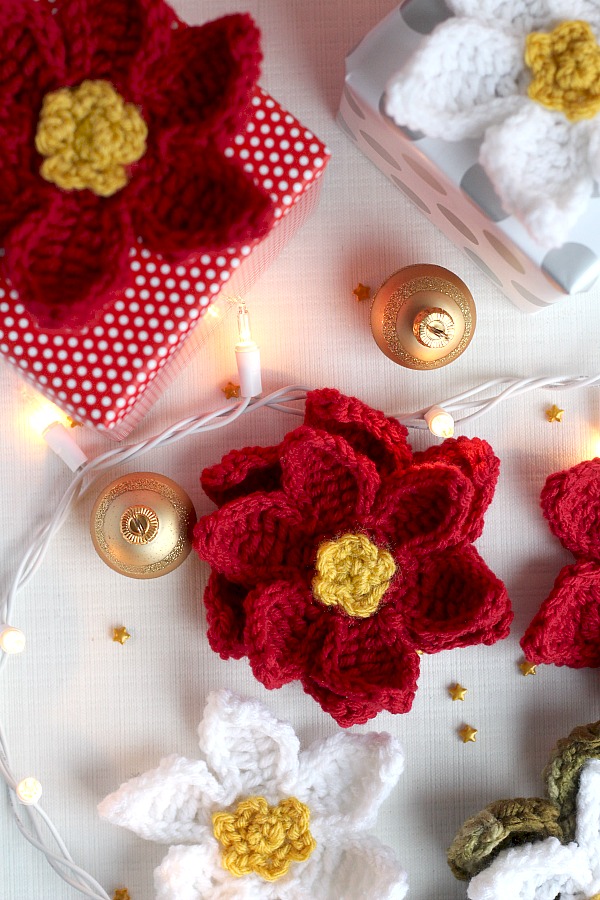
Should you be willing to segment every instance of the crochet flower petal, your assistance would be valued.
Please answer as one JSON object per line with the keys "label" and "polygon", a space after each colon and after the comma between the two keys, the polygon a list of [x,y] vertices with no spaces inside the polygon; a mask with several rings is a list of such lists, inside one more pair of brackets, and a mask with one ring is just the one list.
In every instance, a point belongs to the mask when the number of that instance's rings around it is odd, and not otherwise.
{"label": "crochet flower petal", "polygon": [[473,546],[469,544],[430,555],[422,565],[415,588],[409,591],[404,601],[404,614],[406,627],[416,647],[426,652],[433,652],[480,643],[491,644],[507,636],[513,616],[505,586],[491,571]]}
{"label": "crochet flower petal", "polygon": [[281,469],[279,461],[280,446],[272,447],[247,447],[240,450],[233,450],[224,456],[220,463],[204,469],[201,475],[201,486],[209,498],[218,506],[243,495],[257,491],[268,492],[281,488]]}
{"label": "crochet flower petal", "polygon": [[212,838],[204,844],[189,847],[183,846],[173,846],[154,873],[154,882],[156,893],[156,900],[206,900],[210,897],[220,900],[261,900],[273,896],[267,884],[256,876],[246,876],[237,880],[222,866],[220,850],[216,840]]}
{"label": "crochet flower petal", "polygon": [[483,516],[493,498],[500,467],[500,461],[496,456],[491,446],[484,439],[461,437],[445,439],[442,444],[433,445],[425,451],[414,453],[414,462],[442,462],[459,467],[471,482],[474,492],[469,515],[465,524],[467,538],[472,541],[479,537],[483,529]]}
{"label": "crochet flower petal", "polygon": [[[0,5],[0,31],[2,35],[2,56],[0,60],[0,118],[18,116],[21,111],[28,111],[31,119],[35,121],[44,93],[61,85],[66,76],[65,49],[61,33],[47,3],[25,2],[21,0],[4,0]],[[0,164],[4,169],[4,159]]]}
{"label": "crochet flower petal", "polygon": [[545,0],[548,6],[548,14],[550,18],[556,21],[579,20],[587,21],[597,33],[600,26],[600,10],[598,6],[597,0],[564,0]]}
{"label": "crochet flower petal", "polygon": [[385,618],[380,615],[359,622],[349,617],[332,615],[329,631],[320,654],[303,680],[304,689],[343,727],[364,723],[382,710],[398,713],[410,711],[414,697],[419,669],[419,657],[415,650],[406,646],[398,635],[390,632]]}
{"label": "crochet flower petal", "polygon": [[150,111],[151,119],[156,118],[162,128],[193,126],[194,130],[204,136],[212,134],[222,140],[239,132],[247,120],[250,113],[252,96],[259,77],[262,56],[260,48],[260,33],[249,15],[236,14],[226,16],[201,26],[179,29],[173,33],[170,49],[145,78],[146,97],[144,104]]}
{"label": "crochet flower petal", "polygon": [[471,509],[474,491],[471,483],[457,467],[440,464],[422,464],[413,467],[387,486],[379,499],[372,517],[366,519],[365,524],[368,531],[372,531],[379,539],[386,538],[392,546],[422,553],[435,549],[442,549],[465,538],[467,518]]}
{"label": "crochet flower petal", "polygon": [[144,75],[169,48],[172,38],[172,25],[178,22],[177,16],[163,0],[111,0],[109,8],[105,0],[71,0],[57,5],[56,18],[63,32],[68,50],[68,85],[76,85],[87,78],[109,80],[127,100],[140,103],[144,93],[132,86],[143,84]]}
{"label": "crochet flower petal", "polygon": [[244,637],[245,617],[244,601],[247,595],[247,590],[229,581],[213,570],[210,576],[204,594],[203,600],[206,608],[208,628],[207,635],[211,648],[220,654],[221,658],[226,659],[232,658],[239,659],[246,655],[246,650]]}
{"label": "crochet flower petal", "polygon": [[547,479],[541,493],[541,504],[544,515],[549,521],[550,529],[566,548],[576,555],[600,561],[600,459],[596,458],[582,462],[566,470],[552,474]]}
{"label": "crochet flower petal", "polygon": [[600,759],[591,759],[585,763],[581,772],[577,797],[577,810],[576,841],[578,845],[586,849],[593,866],[593,873],[600,889]]}
{"label": "crochet flower petal", "polygon": [[[345,829],[359,830],[371,828],[375,825],[379,808],[395,786],[404,766],[404,756],[398,741],[388,733],[357,734],[340,732],[314,744],[300,755],[300,766],[296,790],[310,809],[315,824],[311,827],[317,843],[330,843]],[[290,792],[294,789],[290,783]]]}
{"label": "crochet flower petal", "polygon": [[244,634],[244,649],[248,656],[255,677],[268,689],[278,688],[304,675],[323,644],[331,615],[329,611],[314,601],[311,591],[299,578],[291,582],[278,581],[249,593],[245,606],[247,618]]}
{"label": "crochet flower petal", "polygon": [[[526,33],[537,27],[547,24],[553,0],[535,0],[535,3],[523,3],[523,0],[446,0],[447,6],[459,16],[467,16],[493,23],[500,23],[505,26],[517,29],[521,33]],[[570,13],[559,18],[574,18]]]}
{"label": "crochet flower petal", "polygon": [[488,129],[480,149],[480,161],[493,183],[504,209],[518,217],[537,242],[548,247],[560,245],[565,241],[571,228],[584,211],[592,192],[593,182],[588,163],[589,126],[588,122],[571,122],[561,113],[548,110],[539,104],[529,102],[501,123]]}
{"label": "crochet flower petal", "polygon": [[279,720],[259,701],[241,698],[232,692],[224,690],[209,694],[203,719],[198,728],[199,744],[211,769],[232,796],[264,796],[271,805],[279,802],[282,785],[294,783],[297,777],[298,767],[299,742],[290,724]]}
{"label": "crochet flower petal", "polygon": [[121,785],[119,789],[105,798],[98,806],[99,815],[113,824],[128,828],[143,838],[162,843],[178,843],[203,842],[211,832],[210,810],[231,804],[236,797],[234,784],[224,782],[219,784],[209,770],[205,762],[172,755],[161,760],[158,767]]}
{"label": "crochet flower petal", "polygon": [[305,416],[305,423],[314,427],[342,437],[346,440],[357,453],[363,454],[375,463],[380,474],[384,476],[396,471],[402,471],[409,465],[412,457],[411,450],[406,441],[407,429],[396,420],[368,406],[356,398],[345,396],[335,389],[322,389],[309,392],[306,399]]}
{"label": "crochet flower petal", "polygon": [[162,146],[160,156],[148,155],[143,161],[143,175],[138,178],[136,188],[140,201],[133,210],[134,226],[149,248],[171,259],[185,258],[190,252],[210,251],[263,237],[273,222],[273,201],[241,168],[229,161],[211,145],[203,146],[188,134],[175,134],[168,147]]}
{"label": "crochet flower petal", "polygon": [[37,317],[41,327],[78,326],[89,320],[90,307],[101,305],[106,299],[105,290],[115,285],[115,274],[120,272],[127,278],[129,249],[135,241],[126,206],[118,199],[123,192],[110,199],[100,198],[88,191],[73,193],[55,191],[47,194],[47,205],[26,215],[12,230],[5,244],[4,273],[12,282],[14,288],[27,299],[28,309]]}
{"label": "crochet flower petal", "polygon": [[592,875],[590,871],[587,853],[575,844],[562,845],[556,838],[552,837],[544,841],[502,851],[489,867],[471,879],[467,893],[469,900],[524,900],[553,900],[561,895],[563,888],[566,892],[565,897],[592,896],[586,892],[591,883]]}
{"label": "crochet flower petal", "polygon": [[530,106],[530,101],[519,95],[519,80],[524,68],[522,36],[498,27],[497,22],[483,22],[465,18],[451,18],[442,23],[425,40],[401,72],[393,77],[387,86],[385,107],[388,115],[399,125],[423,131],[430,137],[451,140],[480,137],[491,124],[501,121],[524,105]]}
{"label": "crochet flower petal", "polygon": [[551,663],[575,668],[600,666],[600,569],[595,562],[582,561],[561,570],[548,597],[544,600],[521,640],[521,646],[528,660],[535,663]]}
{"label": "crochet flower petal", "polygon": [[282,486],[287,495],[290,505],[298,509],[306,520],[313,520],[320,534],[330,536],[352,526],[354,522],[366,516],[371,510],[380,486],[380,481],[375,464],[362,454],[357,454],[345,439],[307,426],[302,426],[286,436],[281,448]]}
{"label": "crochet flower petal", "polygon": [[302,893],[287,892],[282,884],[281,900],[297,900],[301,898],[342,898],[346,900],[402,900],[408,893],[408,876],[391,849],[372,837],[364,834],[354,835],[343,834],[343,839],[327,843],[320,854],[316,852],[303,864],[301,885]]}
{"label": "crochet flower petal", "polygon": [[194,547],[199,556],[228,579],[250,587],[262,581],[268,581],[287,576],[304,561],[301,543],[298,539],[302,525],[302,518],[299,512],[291,508],[286,498],[279,491],[271,494],[256,493],[239,499],[200,519],[194,529]]}

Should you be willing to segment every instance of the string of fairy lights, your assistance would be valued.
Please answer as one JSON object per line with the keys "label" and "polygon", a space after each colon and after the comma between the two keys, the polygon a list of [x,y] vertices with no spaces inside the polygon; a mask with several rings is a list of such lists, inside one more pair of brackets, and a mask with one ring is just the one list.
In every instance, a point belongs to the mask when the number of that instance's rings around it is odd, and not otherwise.
{"label": "string of fairy lights", "polygon": [[[171,445],[193,435],[203,435],[228,426],[244,415],[266,408],[299,417],[304,416],[303,403],[310,388],[303,385],[291,385],[262,396],[259,349],[251,337],[247,309],[241,301],[238,308],[238,338],[235,349],[240,385],[240,398],[210,412],[188,417],[170,426],[158,434],[128,446],[117,446],[89,460],[65,426],[56,418],[44,429],[44,436],[48,444],[73,472],[73,476],[51,516],[38,530],[25,550],[14,574],[0,601],[0,675],[12,657],[26,649],[26,636],[12,621],[16,598],[36,573],[45,558],[53,538],[64,523],[73,507],[87,492],[100,474],[118,465],[135,459],[152,450]],[[0,721],[0,775],[6,784],[9,803],[16,825],[26,840],[42,853],[61,879],[81,894],[93,900],[111,900],[110,896],[92,875],[75,862],[58,831],[40,803],[42,789],[38,780],[31,776],[20,778],[15,773],[4,728]],[[456,426],[474,420],[504,401],[535,390],[564,391],[600,385],[599,374],[591,376],[504,377],[491,380],[441,401],[435,405],[406,414],[398,413],[393,416],[409,428],[429,430],[435,437],[452,437]]]}

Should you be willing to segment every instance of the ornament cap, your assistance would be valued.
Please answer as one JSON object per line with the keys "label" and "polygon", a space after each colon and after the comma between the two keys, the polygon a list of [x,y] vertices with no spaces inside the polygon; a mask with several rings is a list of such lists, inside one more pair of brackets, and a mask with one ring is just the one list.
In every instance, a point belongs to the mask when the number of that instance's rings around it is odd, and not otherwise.
{"label": "ornament cap", "polygon": [[402,268],[385,280],[375,294],[371,308],[371,329],[375,340],[382,352],[395,362],[408,368],[426,370],[438,368],[448,364],[462,354],[472,339],[476,322],[475,304],[470,291],[460,278],[445,268],[430,264],[416,264]]}
{"label": "ornament cap", "polygon": [[191,500],[182,488],[165,476],[148,471],[123,476],[110,483],[97,498],[92,511],[90,527],[93,544],[98,554],[109,567],[126,576],[140,579],[153,578],[167,573],[178,567],[190,552],[196,516]]}

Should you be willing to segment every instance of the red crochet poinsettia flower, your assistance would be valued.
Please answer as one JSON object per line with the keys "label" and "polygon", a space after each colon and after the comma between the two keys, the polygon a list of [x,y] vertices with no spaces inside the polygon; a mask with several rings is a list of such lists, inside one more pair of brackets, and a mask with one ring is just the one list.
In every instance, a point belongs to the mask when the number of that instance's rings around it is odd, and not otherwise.
{"label": "red crochet poinsettia flower", "polygon": [[422,453],[411,454],[405,427],[359,401],[329,388],[311,392],[307,397],[304,424],[288,434],[278,446],[247,448],[227,454],[220,463],[202,472],[202,488],[220,508],[197,522],[194,549],[213,567],[204,597],[210,646],[224,658],[248,656],[255,677],[271,690],[298,679],[306,690],[342,727],[364,722],[383,710],[401,714],[410,710],[416,689],[420,650],[428,653],[478,643],[490,644],[507,635],[512,615],[505,588],[489,569],[471,543],[481,534],[484,513],[493,496],[500,464],[489,445],[480,439],[451,439]]}
{"label": "red crochet poinsettia flower", "polygon": [[0,244],[4,249],[1,272],[42,326],[79,325],[106,301],[106,291],[122,287],[127,277],[129,251],[139,237],[148,248],[179,261],[194,251],[218,249],[264,235],[272,220],[272,201],[242,170],[223,154],[226,144],[248,119],[260,64],[259,33],[248,15],[232,15],[199,27],[185,27],[164,0],[59,0],[51,5],[45,0],[1,0],[0,29],[3,40],[0,63]]}
{"label": "red crochet poinsettia flower", "polygon": [[557,577],[552,590],[529,625],[521,641],[526,658],[533,663],[552,663],[576,668],[600,666],[600,459],[596,458],[549,476],[541,493],[541,507],[553,533],[576,558],[576,562],[563,567]]}

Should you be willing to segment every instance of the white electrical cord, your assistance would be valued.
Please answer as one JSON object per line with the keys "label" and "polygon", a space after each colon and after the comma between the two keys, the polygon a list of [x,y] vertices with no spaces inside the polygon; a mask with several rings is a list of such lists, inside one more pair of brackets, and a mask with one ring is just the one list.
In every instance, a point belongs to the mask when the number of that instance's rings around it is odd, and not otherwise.
{"label": "white electrical cord", "polygon": [[[39,529],[25,552],[14,577],[0,604],[0,622],[10,627],[11,614],[17,593],[24,587],[42,563],[52,539],[64,522],[76,501],[84,495],[99,475],[108,469],[136,458],[153,449],[173,444],[190,435],[207,433],[230,424],[243,415],[264,407],[301,417],[305,414],[295,403],[305,400],[309,387],[292,385],[273,392],[263,398],[243,397],[235,405],[229,404],[205,415],[191,416],[169,427],[159,434],[130,446],[114,448],[80,465],[49,521]],[[44,855],[52,867],[64,881],[85,896],[94,900],[112,900],[93,877],[74,862],[57,830],[39,804],[25,805],[18,797],[19,784],[12,770],[6,738],[0,722],[0,775],[7,785],[9,797],[17,826],[26,839]],[[476,418],[511,396],[518,396],[535,389],[565,390],[600,384],[600,375],[592,376],[549,376],[533,378],[500,378],[491,380],[430,407],[408,414],[398,414],[393,416],[409,428],[433,430],[428,423],[428,414],[435,409],[447,414],[456,422],[466,422]],[[0,649],[0,674],[9,656]],[[250,372],[250,382],[256,384],[255,376]]]}

